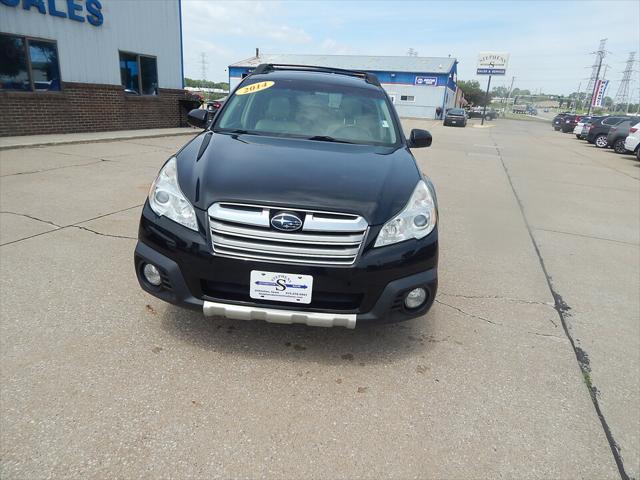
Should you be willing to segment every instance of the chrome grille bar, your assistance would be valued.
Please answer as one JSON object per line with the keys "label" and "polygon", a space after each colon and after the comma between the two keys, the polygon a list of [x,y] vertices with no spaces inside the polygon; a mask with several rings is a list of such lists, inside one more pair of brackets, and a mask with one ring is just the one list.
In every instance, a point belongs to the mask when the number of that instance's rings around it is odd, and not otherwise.
{"label": "chrome grille bar", "polygon": [[[212,245],[215,254],[223,256],[281,263],[351,266],[355,262],[366,236],[368,225],[364,219],[358,215],[285,208],[220,202],[212,205],[208,210]],[[304,223],[300,231],[290,232],[279,231],[270,227],[270,218],[277,212],[295,212]]]}

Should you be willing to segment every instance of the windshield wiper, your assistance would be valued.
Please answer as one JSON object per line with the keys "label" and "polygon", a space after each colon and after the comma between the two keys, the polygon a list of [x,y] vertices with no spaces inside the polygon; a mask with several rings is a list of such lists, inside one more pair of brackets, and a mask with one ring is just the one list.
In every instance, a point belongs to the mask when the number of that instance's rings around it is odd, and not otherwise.
{"label": "windshield wiper", "polygon": [[253,132],[251,132],[245,129],[221,129],[213,131],[216,133],[220,133],[239,134],[246,134],[259,135],[259,133]]}
{"label": "windshield wiper", "polygon": [[354,143],[344,140],[340,140],[330,136],[318,135],[316,136],[308,137],[307,140],[323,141],[327,142],[344,143],[349,144]]}

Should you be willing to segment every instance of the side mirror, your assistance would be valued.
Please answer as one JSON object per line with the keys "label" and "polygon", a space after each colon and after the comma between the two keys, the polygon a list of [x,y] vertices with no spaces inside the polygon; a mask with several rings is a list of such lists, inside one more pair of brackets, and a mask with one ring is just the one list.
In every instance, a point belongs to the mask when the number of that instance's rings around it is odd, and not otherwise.
{"label": "side mirror", "polygon": [[428,131],[419,129],[412,129],[410,136],[408,140],[408,146],[411,148],[416,148],[429,147],[432,143],[432,135]]}
{"label": "side mirror", "polygon": [[187,120],[190,125],[197,128],[205,128],[207,125],[208,111],[203,109],[193,109],[188,113]]}

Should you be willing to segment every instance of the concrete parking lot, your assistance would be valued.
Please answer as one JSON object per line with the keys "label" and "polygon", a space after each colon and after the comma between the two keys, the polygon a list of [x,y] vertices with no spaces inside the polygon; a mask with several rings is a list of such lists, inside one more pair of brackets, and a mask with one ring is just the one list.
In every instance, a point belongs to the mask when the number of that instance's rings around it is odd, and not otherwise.
{"label": "concrete parking lot", "polygon": [[414,151],[420,163],[436,184],[440,207],[440,288],[434,307],[425,317],[399,324],[339,330],[213,319],[157,301],[139,289],[132,266],[139,213],[151,181],[166,158],[190,138],[186,136],[0,150],[0,476],[7,479],[70,478],[260,478],[631,478],[640,476],[640,168],[633,158],[595,149],[569,135],[554,133],[548,123],[498,120],[485,127],[445,128],[435,122],[407,121],[405,127],[428,127],[435,137],[432,148]]}

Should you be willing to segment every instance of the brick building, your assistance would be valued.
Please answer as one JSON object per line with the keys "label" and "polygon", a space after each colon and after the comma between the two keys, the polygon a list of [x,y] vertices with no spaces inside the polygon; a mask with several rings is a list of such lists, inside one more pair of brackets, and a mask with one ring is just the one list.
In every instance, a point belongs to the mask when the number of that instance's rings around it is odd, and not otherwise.
{"label": "brick building", "polygon": [[130,129],[177,127],[184,123],[184,107],[179,101],[185,99],[183,79],[181,16],[180,0],[153,2],[134,0],[0,0],[0,136]]}

